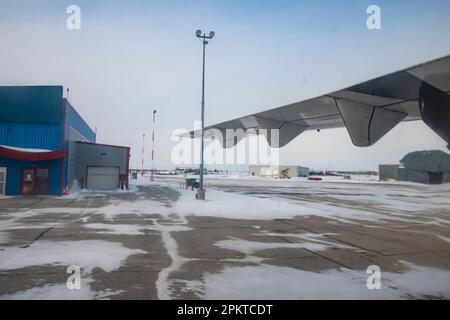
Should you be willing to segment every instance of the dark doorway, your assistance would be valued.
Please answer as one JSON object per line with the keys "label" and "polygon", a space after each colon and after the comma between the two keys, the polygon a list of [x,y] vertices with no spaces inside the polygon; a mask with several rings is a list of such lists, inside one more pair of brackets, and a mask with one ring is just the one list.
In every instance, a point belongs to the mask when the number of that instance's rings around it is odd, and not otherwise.
{"label": "dark doorway", "polygon": [[46,168],[34,168],[30,169],[24,169],[22,172],[22,195],[48,195],[49,191],[49,170]]}
{"label": "dark doorway", "polygon": [[429,172],[429,183],[432,184],[442,184],[443,182],[443,173],[441,172],[437,173],[431,172]]}

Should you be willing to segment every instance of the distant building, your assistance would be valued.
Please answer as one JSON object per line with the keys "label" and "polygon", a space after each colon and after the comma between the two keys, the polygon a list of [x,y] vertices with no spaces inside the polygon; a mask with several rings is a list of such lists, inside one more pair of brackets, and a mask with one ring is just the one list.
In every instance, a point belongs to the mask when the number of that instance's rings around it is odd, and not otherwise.
{"label": "distant building", "polygon": [[450,183],[450,155],[440,150],[432,150],[430,151],[418,151],[409,153],[401,160],[399,165],[380,165],[379,170],[380,180],[391,180],[406,181],[427,184],[435,184]]}
{"label": "distant building", "polygon": [[400,166],[399,164],[382,164],[384,165],[379,165],[379,179],[383,181],[396,180],[398,179],[398,170]]}
{"label": "distant building", "polygon": [[127,186],[128,179],[129,147],[122,147],[96,144],[96,134],[83,119],[69,102],[63,96],[63,86],[7,86],[0,88],[0,196],[5,195],[62,195],[66,189],[70,188],[76,179],[80,186],[98,190],[114,189]]}
{"label": "distant building", "polygon": [[282,178],[303,177],[309,176],[309,172],[310,172],[309,168],[300,166],[282,166],[284,165],[276,166],[254,165],[249,165],[249,174],[253,176],[264,177]]}

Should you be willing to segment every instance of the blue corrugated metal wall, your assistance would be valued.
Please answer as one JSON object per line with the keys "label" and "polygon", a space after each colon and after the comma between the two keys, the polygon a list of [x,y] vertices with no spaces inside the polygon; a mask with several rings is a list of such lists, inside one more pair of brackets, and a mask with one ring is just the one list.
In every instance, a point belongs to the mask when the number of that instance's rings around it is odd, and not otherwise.
{"label": "blue corrugated metal wall", "polygon": [[62,120],[62,114],[61,101],[63,93],[63,86],[6,86],[0,88],[0,122],[35,123],[33,124],[46,123],[59,124]]}
{"label": "blue corrugated metal wall", "polygon": [[[24,148],[29,148],[55,150],[61,150],[63,110],[63,102],[62,98],[63,86],[33,86],[15,87],[0,87],[0,145]],[[60,168],[61,160],[41,161],[23,161],[0,157],[0,166],[7,166],[7,176],[6,195],[16,195],[21,193],[20,187],[21,183],[21,172],[23,168],[31,168],[36,167],[49,169],[49,194],[57,196],[60,192]]]}
{"label": "blue corrugated metal wall", "polygon": [[69,136],[69,128],[71,127],[75,129],[79,133],[90,142],[95,142],[96,138],[95,133],[84,120],[75,110],[71,104],[67,103],[66,113],[65,134],[65,142],[68,142]]}
{"label": "blue corrugated metal wall", "polygon": [[[91,143],[96,141],[95,133],[68,102],[64,109],[63,86],[37,86],[9,87],[0,87],[0,145],[16,147],[55,150],[60,150],[62,146],[62,134],[64,129],[64,147],[67,152],[69,145],[69,128],[72,127]],[[61,178],[61,160],[41,161],[22,161],[4,158],[0,157],[0,166],[7,166],[7,195],[13,195],[20,194],[21,170],[25,168],[39,167],[49,169],[50,189],[50,194],[57,196],[67,183],[68,157],[64,159],[62,165],[63,173]],[[64,111],[65,116],[63,121]]]}
{"label": "blue corrugated metal wall", "polygon": [[59,179],[60,165],[60,160],[38,161],[40,162],[30,161],[24,161],[4,158],[0,156],[0,167],[7,167],[7,176],[6,195],[20,195],[21,193],[20,186],[21,188],[21,175],[22,169],[27,168],[39,167],[40,168],[49,168],[49,195],[59,195],[60,191],[60,183]]}
{"label": "blue corrugated metal wall", "polygon": [[59,150],[61,145],[61,125],[49,124],[18,123],[10,123],[0,122],[0,145],[27,148],[32,148],[54,150]]}
{"label": "blue corrugated metal wall", "polygon": [[29,87],[0,87],[0,145],[4,145],[16,147],[59,150],[61,145],[61,138],[62,134],[61,127],[63,111],[62,106],[62,96],[63,88],[60,86],[31,86]]}

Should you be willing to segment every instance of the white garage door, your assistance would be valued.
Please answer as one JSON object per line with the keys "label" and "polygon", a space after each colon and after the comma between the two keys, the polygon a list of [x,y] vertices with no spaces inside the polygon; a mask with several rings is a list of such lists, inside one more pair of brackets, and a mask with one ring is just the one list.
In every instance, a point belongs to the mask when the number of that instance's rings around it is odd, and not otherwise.
{"label": "white garage door", "polygon": [[119,167],[88,167],[87,188],[93,190],[113,190],[119,188]]}

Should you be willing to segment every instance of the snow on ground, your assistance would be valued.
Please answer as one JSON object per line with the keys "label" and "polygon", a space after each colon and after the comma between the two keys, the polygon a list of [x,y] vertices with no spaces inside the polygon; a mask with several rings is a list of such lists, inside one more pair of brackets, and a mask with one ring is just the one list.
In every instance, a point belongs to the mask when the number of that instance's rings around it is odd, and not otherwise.
{"label": "snow on ground", "polygon": [[[241,180],[264,181],[308,181],[308,177],[293,177],[289,179],[283,179],[268,177],[260,177],[252,176],[248,174],[217,175],[205,175],[205,180],[211,179],[218,180],[216,179],[233,180]],[[329,181],[350,182],[348,183],[357,182],[379,182],[379,176],[375,175],[365,175],[363,174],[359,175],[351,174],[353,175],[339,176],[316,176],[322,179],[322,181]],[[187,176],[193,178],[198,178],[198,176],[192,175]]]}
{"label": "snow on ground", "polygon": [[[210,174],[204,176],[205,181],[210,179],[215,180],[221,179],[226,180],[241,180],[264,181],[308,181],[308,177],[292,177],[289,179],[281,179],[274,177],[265,177],[253,176],[247,173],[236,173],[234,174]],[[375,175],[359,174],[352,174],[348,175],[342,176],[327,175],[321,176],[316,176],[325,181],[331,181],[354,182],[379,182],[379,176]],[[198,180],[198,175],[187,174],[182,176],[185,178],[197,178]],[[168,176],[160,176],[163,178]]]}
{"label": "snow on ground", "polygon": [[12,211],[6,214],[2,214],[0,217],[0,245],[7,243],[9,239],[8,234],[10,230],[38,229],[46,229],[52,227],[56,227],[64,225],[58,222],[45,222],[37,224],[32,225],[25,223],[21,223],[20,220],[24,218],[31,217],[39,213],[32,210],[25,209],[21,210]]}
{"label": "snow on ground", "polygon": [[273,266],[265,264],[259,266],[229,267],[219,273],[205,274],[202,281],[188,281],[187,284],[190,289],[198,293],[205,299],[243,300],[266,299],[285,300],[310,299],[404,299],[432,294],[438,297],[450,297],[450,273],[445,270],[416,266],[408,263],[409,271],[400,274],[384,272],[381,273],[381,282],[382,286],[380,290],[369,290],[366,285],[369,275],[362,271],[355,271],[347,269],[331,270],[320,272],[313,272],[284,267]]}
{"label": "snow on ground", "polygon": [[146,253],[144,250],[126,248],[120,243],[98,240],[60,241],[45,241],[41,240],[30,245],[26,250],[20,247],[5,247],[0,250],[0,270],[7,270],[20,269],[33,266],[46,266],[50,265],[67,267],[73,265],[79,266],[82,272],[81,287],[79,290],[69,290],[65,283],[47,285],[40,287],[36,287],[9,295],[3,295],[0,299],[11,300],[34,299],[44,300],[48,299],[52,300],[79,299],[100,299],[107,298],[121,292],[116,292],[104,291],[98,292],[91,290],[90,284],[94,281],[89,277],[95,268],[99,268],[107,272],[116,271],[130,255]]}
{"label": "snow on ground", "polygon": [[130,185],[129,189],[121,189],[119,188],[115,190],[102,191],[100,190],[80,189],[76,187],[71,189],[70,194],[63,197],[65,199],[76,199],[90,197],[103,197],[115,195],[120,194],[129,194],[136,193],[138,189],[137,190],[137,185]]}
{"label": "snow on ground", "polygon": [[[326,241],[321,239],[324,235],[308,233],[294,236],[300,238],[306,242],[296,243],[276,242],[272,243],[266,242],[261,242],[244,240],[232,237],[226,240],[222,240],[215,243],[216,246],[223,249],[236,250],[246,254],[246,255],[250,255],[258,251],[269,249],[287,248],[296,249],[307,249],[315,252],[320,251],[324,251],[332,247],[346,247],[339,244]],[[289,234],[281,234],[285,237],[289,237]]]}
{"label": "snow on ground", "polygon": [[[444,226],[450,225],[450,220],[431,216],[427,222],[423,220],[429,212],[450,209],[450,185],[434,186],[424,186],[420,185],[408,186],[399,185],[392,189],[390,184],[384,185],[345,184],[304,182],[299,183],[286,180],[276,182],[275,186],[271,187],[272,183],[261,184],[261,181],[252,181],[248,186],[248,181],[222,180],[234,185],[248,188],[238,192],[230,192],[220,191],[216,187],[207,189],[207,201],[195,201],[195,191],[178,188],[178,182],[153,182],[142,180],[131,182],[136,191],[139,185],[164,186],[175,187],[180,194],[179,200],[170,207],[160,202],[146,199],[141,199],[137,201],[116,201],[105,207],[95,209],[91,212],[103,214],[107,218],[112,219],[119,214],[127,212],[153,212],[165,215],[175,214],[181,217],[190,216],[207,216],[236,219],[270,220],[280,218],[292,218],[298,216],[316,216],[347,223],[376,222],[385,223],[390,220],[432,224]],[[244,190],[261,187],[269,186],[261,196],[243,194]],[[284,196],[280,196],[279,192],[293,193],[300,192],[305,195],[301,200]],[[343,205],[329,198],[359,204],[359,206]],[[381,211],[366,209],[371,207],[383,209]],[[316,201],[307,201],[309,195]],[[415,217],[422,219],[415,221]]]}
{"label": "snow on ground", "polygon": [[[298,216],[316,216],[348,223],[358,223],[362,221],[374,222],[383,219],[414,222],[408,213],[407,219],[402,218],[402,213],[392,212],[388,215],[370,210],[365,210],[363,206],[344,206],[325,200],[320,202],[316,201],[309,202],[282,197],[276,194],[270,195],[264,194],[265,198],[249,195],[221,191],[214,189],[207,189],[207,200],[200,202],[195,199],[195,193],[189,190],[179,190],[181,196],[172,209],[178,214],[186,216],[210,216],[235,219],[245,219],[270,220],[280,218],[292,218]],[[438,201],[434,206],[432,197],[426,200],[421,199],[415,203],[414,195],[405,196],[395,204],[397,209],[407,211],[414,207],[413,215],[416,211],[424,215],[431,209],[450,208],[450,199],[446,199],[446,203]],[[370,197],[372,205],[379,203],[386,204],[380,208],[388,208],[389,199],[377,199],[378,195],[374,194]],[[433,223],[440,225],[450,225],[450,220],[433,218]],[[359,197],[355,194],[347,198],[353,197],[353,201],[357,202]]]}
{"label": "snow on ground", "polygon": [[34,243],[25,250],[19,247],[3,247],[0,253],[0,270],[6,270],[19,269],[31,266],[44,265],[66,266],[73,265],[77,265],[85,272],[90,273],[95,268],[100,268],[107,272],[118,269],[128,256],[135,254],[146,253],[143,250],[126,248],[120,243],[98,240],[60,241],[50,241],[42,240]]}
{"label": "snow on ground", "polygon": [[[115,200],[110,204],[104,207],[92,209],[91,213],[102,214],[105,219],[114,220],[118,215],[132,213],[141,215],[156,214],[169,221],[164,223],[154,218],[150,219],[153,224],[148,226],[107,224],[84,224],[83,226],[88,228],[103,229],[108,230],[103,232],[119,234],[128,231],[132,234],[145,234],[146,230],[159,233],[167,253],[171,259],[171,264],[159,272],[156,284],[159,299],[167,300],[171,298],[171,281],[169,277],[172,272],[178,270],[183,264],[190,260],[181,256],[178,251],[178,244],[171,234],[175,232],[193,230],[187,226],[188,222],[183,215],[178,212],[175,208],[164,203],[147,199],[144,197],[133,201]],[[130,189],[139,194],[139,186],[150,186],[154,187],[163,186],[168,187],[165,183],[157,183],[142,179],[130,182]]]}
{"label": "snow on ground", "polygon": [[[450,209],[449,185],[435,186],[427,186],[412,184],[373,183],[367,186],[363,183],[355,184],[350,183],[340,184],[321,182],[314,182],[279,181],[266,181],[267,185],[273,184],[272,195],[262,192],[262,197],[244,194],[245,188],[233,193],[220,191],[215,186],[207,190],[207,200],[201,202],[194,200],[194,192],[187,190],[180,190],[181,196],[173,209],[179,214],[186,216],[210,216],[239,219],[262,219],[291,218],[297,216],[317,216],[348,223],[358,223],[362,220],[370,222],[379,222],[383,219],[388,220],[398,220],[413,223],[431,223],[446,227],[450,224],[450,220],[430,217],[430,222],[415,220],[413,216],[422,217],[433,211],[446,210]],[[360,299],[393,299],[417,297],[424,295],[449,297],[450,293],[450,273],[446,270],[423,267],[405,263],[411,269],[404,273],[382,273],[383,290],[368,290],[365,284],[368,276],[364,271],[355,271],[347,269],[331,270],[318,273],[289,268],[266,265],[241,267],[229,267],[219,273],[204,275],[201,281],[185,281],[186,287],[207,299]],[[252,255],[256,252],[267,249],[288,248],[304,248],[317,252],[342,245],[328,241],[323,235],[309,234],[285,234],[265,233],[266,236],[278,236],[300,238],[302,243],[278,243],[250,241],[233,237],[214,243],[220,248],[240,251],[246,255],[245,261],[261,262],[261,258]],[[285,191],[291,188],[295,194],[297,188],[306,195],[323,196],[323,201],[302,201],[280,196],[280,191]],[[256,188],[262,185],[255,179],[243,180],[222,180],[231,185],[246,187],[250,185]],[[339,206],[336,202],[328,201],[325,197],[359,203],[359,207]],[[379,207],[391,210],[382,214],[365,208],[365,203],[370,207]]]}
{"label": "snow on ground", "polygon": [[180,190],[181,196],[175,205],[174,209],[178,213],[183,215],[206,216],[210,216],[240,219],[270,219],[291,217],[300,214],[299,208],[283,200],[265,199],[232,193],[214,190],[207,190],[207,200],[199,202],[195,198],[195,193],[189,190]]}
{"label": "snow on ground", "polygon": [[1,296],[1,299],[6,300],[79,300],[108,299],[113,296],[124,292],[120,290],[116,291],[108,290],[96,292],[92,290],[91,285],[93,281],[91,278],[87,277],[81,279],[80,289],[72,290],[68,289],[66,284],[58,284],[46,285],[42,287],[37,287],[22,291],[20,291],[10,295],[5,295]]}
{"label": "snow on ground", "polygon": [[[396,210],[413,212],[448,209],[450,205],[450,184],[436,185],[428,185],[406,182],[381,182],[373,176],[357,176],[351,180],[347,180],[342,177],[322,177],[324,181],[309,181],[305,178],[296,178],[285,180],[247,176],[229,176],[207,175],[205,179],[207,189],[207,199],[217,199],[216,195],[211,193],[212,189],[227,188],[244,192],[250,190],[261,191],[266,198],[273,194],[277,202],[291,194],[299,193],[304,197],[320,197],[321,205],[333,199],[373,205],[389,210]],[[184,177],[165,177],[165,181],[172,181],[172,185],[177,185]],[[312,207],[310,199],[302,204]],[[198,175],[193,177],[198,179]],[[279,196],[282,191],[283,195]]]}
{"label": "snow on ground", "polygon": [[[235,219],[272,220],[278,218],[292,218],[298,216],[317,216],[349,223],[358,223],[362,221],[377,222],[383,219],[403,219],[412,222],[411,216],[418,212],[424,215],[431,209],[450,208],[450,186],[422,186],[400,185],[390,189],[391,184],[371,183],[367,186],[363,183],[314,182],[298,180],[262,180],[252,177],[245,179],[235,177],[230,179],[220,178],[222,183],[244,188],[268,187],[260,196],[246,195],[244,191],[226,192],[212,188],[208,188],[206,201],[195,201],[195,191],[179,189],[180,199],[170,205],[162,201],[151,200],[140,194],[139,186],[178,186],[177,182],[152,182],[144,180],[132,181],[129,191],[95,192],[81,189],[62,199],[72,199],[132,193],[139,195],[136,200],[112,199],[107,205],[99,208],[66,208],[22,209],[8,213],[0,223],[1,231],[32,226],[22,226],[16,219],[42,214],[63,213],[83,214],[80,218],[84,228],[107,234],[145,235],[149,232],[159,232],[172,263],[160,272],[156,283],[159,299],[170,299],[172,295],[170,274],[178,269],[189,260],[179,254],[178,245],[172,235],[176,232],[190,230],[186,217],[191,216],[217,217]],[[219,273],[205,274],[202,281],[187,281],[188,286],[208,299],[274,299],[355,298],[359,299],[386,298],[408,298],[407,293],[417,295],[430,293],[450,296],[450,272],[407,264],[410,270],[401,274],[383,273],[383,289],[370,291],[364,285],[368,275],[363,271],[354,271],[346,269],[311,272],[262,264],[260,266],[228,267]],[[25,250],[17,247],[5,247],[0,250],[0,269],[9,270],[38,265],[66,266],[75,264],[81,267],[86,285],[74,295],[62,284],[50,285],[19,292],[14,295],[1,297],[9,299],[33,298],[84,299],[100,298],[118,293],[110,292],[95,293],[90,290],[90,273],[97,267],[109,272],[118,269],[128,256],[146,252],[126,248],[120,243],[97,240],[63,241],[58,242],[39,240]],[[246,261],[262,261],[252,255],[259,250],[282,248],[304,248],[314,251],[322,251],[334,247],[344,247],[318,234],[281,234],[264,232],[254,235],[272,237],[279,236],[297,238],[302,242],[294,243],[249,241],[233,237],[214,243],[220,248],[240,251],[246,255]],[[107,220],[114,221],[120,214],[132,214],[143,215],[161,215],[162,220],[151,217],[152,225],[126,224],[89,223],[89,216],[100,213]],[[388,215],[364,209],[364,205],[357,207],[341,206],[329,201],[325,197],[387,207],[395,210]],[[323,197],[323,201],[309,201],[280,196],[280,190],[286,193],[301,193],[307,196]],[[445,219],[434,219],[433,223],[449,226],[450,221]],[[4,232],[0,232],[0,243],[8,241]],[[50,223],[38,227],[56,226]]]}
{"label": "snow on ground", "polygon": [[449,243],[450,243],[450,238],[449,237],[445,237],[440,235],[438,235],[438,239],[439,237],[440,239],[445,241]]}
{"label": "snow on ground", "polygon": [[66,283],[62,284],[46,285],[42,287],[36,287],[26,290],[17,292],[13,294],[9,295],[2,295],[0,299],[7,300],[91,300],[96,298],[96,294],[91,290],[90,284],[91,280],[89,279],[82,279],[81,286],[79,290],[68,290]]}
{"label": "snow on ground", "polygon": [[105,219],[114,220],[117,216],[125,214],[138,214],[142,213],[151,214],[166,214],[168,211],[167,207],[162,203],[160,202],[145,199],[145,200],[128,201],[122,200],[112,200],[110,204],[106,206],[98,208],[94,208],[88,209],[87,213],[94,214],[102,214]]}
{"label": "snow on ground", "polygon": [[137,225],[123,224],[115,224],[95,223],[82,224],[84,228],[96,230],[96,233],[103,234],[111,234],[118,235],[122,234],[129,235],[145,235],[146,233],[145,231],[146,227]]}
{"label": "snow on ground", "polygon": [[170,274],[175,271],[179,270],[181,266],[185,263],[190,260],[181,256],[178,250],[178,245],[176,241],[172,236],[171,232],[177,232],[181,231],[192,230],[189,228],[182,225],[187,223],[187,221],[183,220],[180,225],[169,226],[156,223],[155,230],[159,230],[161,234],[162,241],[166,249],[168,254],[171,259],[171,264],[167,267],[163,269],[159,272],[156,284],[158,295],[159,300],[170,300],[172,291],[171,290],[171,285]]}

